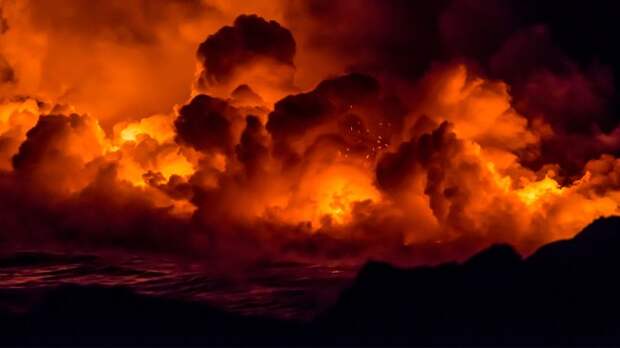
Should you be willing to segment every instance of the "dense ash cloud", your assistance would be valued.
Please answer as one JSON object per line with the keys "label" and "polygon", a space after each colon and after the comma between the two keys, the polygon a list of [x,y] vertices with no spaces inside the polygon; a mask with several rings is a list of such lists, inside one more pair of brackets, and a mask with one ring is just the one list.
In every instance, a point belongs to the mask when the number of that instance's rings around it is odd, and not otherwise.
{"label": "dense ash cloud", "polygon": [[12,161],[15,172],[26,180],[31,180],[32,185],[44,191],[50,191],[65,194],[82,189],[92,177],[93,172],[87,169],[87,164],[103,154],[103,134],[96,121],[88,117],[75,114],[67,115],[42,115],[35,126],[27,132],[25,140],[20,146]]}
{"label": "dense ash cloud", "polygon": [[277,103],[274,107],[274,111],[270,114],[267,128],[277,140],[289,136],[294,138],[326,121],[330,121],[334,115],[341,114],[346,110],[363,103],[374,100],[378,97],[379,87],[377,81],[370,76],[358,74],[353,74],[321,82],[312,92],[287,97]]}
{"label": "dense ash cloud", "polygon": [[446,122],[444,122],[436,129],[429,133],[423,133],[418,137],[401,144],[396,152],[388,153],[380,159],[377,165],[377,181],[380,186],[387,190],[397,190],[402,189],[408,179],[413,178],[417,171],[423,170],[427,170],[434,166],[437,171],[444,171],[437,167],[449,159],[458,156],[463,146],[451,129],[453,126]]}
{"label": "dense ash cloud", "polygon": [[[609,48],[614,24],[609,14],[618,9],[614,2],[601,2],[594,6],[584,6],[578,2],[567,3],[559,16],[555,4],[532,1],[504,1],[468,0],[436,1],[431,4],[405,1],[391,1],[333,2],[316,0],[294,2],[287,13],[293,32],[302,32],[298,40],[300,47],[309,47],[328,63],[323,65],[373,74],[388,81],[406,81],[405,84],[414,83],[438,62],[463,61],[471,69],[490,79],[502,80],[508,84],[515,109],[533,123],[544,119],[556,136],[544,138],[538,153],[540,160],[530,160],[528,165],[535,169],[550,161],[558,161],[566,175],[579,175],[579,169],[590,159],[607,152],[616,153],[619,149],[598,140],[603,134],[615,136],[613,132],[618,126],[618,119],[615,115],[617,88],[613,76],[617,68],[617,53]],[[564,155],[555,151],[576,139],[585,143],[588,150],[580,154]],[[346,22],[335,26],[336,18],[347,18]],[[582,23],[583,31],[575,31],[575,23]]]}
{"label": "dense ash cloud", "polygon": [[[539,159],[532,161],[533,168],[551,160],[559,163],[566,175],[577,175],[587,161],[604,153],[619,151],[613,143],[599,141],[601,135],[606,134],[613,136],[614,131],[618,126],[618,120],[615,114],[614,101],[616,90],[612,68],[594,60],[580,65],[559,48],[554,42],[550,30],[546,27],[538,25],[517,32],[505,41],[500,48],[490,59],[490,73],[510,83],[515,109],[531,120],[541,119],[549,123],[553,136],[544,137]],[[581,150],[567,152],[559,150],[573,142],[582,143]]]}
{"label": "dense ash cloud", "polygon": [[69,116],[59,115],[50,115],[41,117],[37,123],[27,134],[27,138],[20,147],[18,152],[13,159],[13,166],[18,171],[34,169],[39,166],[39,161],[46,160],[54,161],[65,156],[62,139],[67,136],[75,129],[81,126],[83,119],[78,115],[74,114]]}
{"label": "dense ash cloud", "polygon": [[612,116],[612,100],[615,93],[613,74],[610,67],[593,61],[581,67],[555,44],[549,29],[539,25],[519,31],[505,41],[500,48],[490,59],[490,66],[492,74],[510,84],[517,109],[531,116],[541,115],[553,125],[554,129],[571,133],[590,133],[597,131],[610,132],[617,125]]}
{"label": "dense ash cloud", "polygon": [[246,104],[253,105],[259,105],[263,104],[263,100],[251,87],[246,84],[240,85],[232,91],[231,96],[234,103]]}
{"label": "dense ash cloud", "polygon": [[[118,153],[106,153],[107,139],[96,121],[89,116],[74,114],[43,114],[26,134],[24,140],[13,157],[13,171],[3,170],[0,175],[0,195],[3,203],[0,209],[0,220],[6,228],[0,235],[4,247],[10,248],[31,247],[60,248],[74,246],[78,247],[144,250],[189,251],[197,235],[191,236],[187,219],[172,213],[173,200],[158,190],[138,187],[119,177],[119,170],[124,164]],[[62,108],[55,107],[56,112]]]}
{"label": "dense ash cloud", "polygon": [[15,71],[14,70],[6,60],[4,57],[0,56],[0,83],[15,83],[16,81]]}
{"label": "dense ash cloud", "polygon": [[[8,17],[10,29],[0,37],[10,49],[0,52],[15,69],[14,97],[24,90],[35,96],[40,90],[23,85],[46,86],[44,96],[53,105],[70,102],[71,107],[44,107],[33,101],[7,99],[0,103],[1,197],[21,197],[16,207],[5,207],[5,217],[17,231],[38,230],[50,238],[97,244],[138,246],[153,250],[202,248],[216,259],[230,255],[282,257],[373,257],[418,262],[433,262],[464,257],[490,243],[507,241],[526,253],[545,242],[571,236],[596,217],[619,213],[616,154],[620,148],[620,132],[615,115],[615,67],[606,59],[580,54],[565,39],[564,24],[549,20],[545,10],[526,1],[448,0],[429,3],[369,0],[358,2],[305,1],[258,3],[253,11],[244,4],[199,2],[101,3],[103,18],[92,18],[98,12],[85,2],[67,0],[63,11],[47,4],[23,3],[28,15],[20,18],[17,6]],[[24,229],[10,215],[23,216],[36,210],[34,225]],[[82,34],[75,30],[90,18],[96,22]],[[120,120],[106,117],[113,108]],[[50,18],[32,22],[50,10]],[[127,108],[126,102],[146,107]]]}
{"label": "dense ash cloud", "polygon": [[[496,194],[494,186],[480,158],[474,154],[466,141],[458,138],[454,131],[454,126],[444,121],[437,128],[413,138],[409,141],[402,143],[396,151],[387,153],[378,161],[376,172],[377,182],[379,186],[393,196],[419,195],[428,198],[428,206],[443,229],[442,233],[448,233],[452,226],[469,229],[474,223],[474,217],[469,214],[477,209],[477,204],[486,204],[476,196],[483,187],[486,195]],[[479,229],[473,229],[469,237],[473,237],[475,233],[487,233]]]}
{"label": "dense ash cloud", "polygon": [[246,166],[246,172],[250,175],[255,175],[259,172],[261,167],[267,163],[269,154],[269,137],[263,125],[257,117],[249,114],[246,119],[246,126],[241,136],[239,143],[235,148],[237,159]]}
{"label": "dense ash cloud", "polygon": [[169,209],[158,207],[153,199],[153,193],[145,192],[125,183],[116,180],[114,166],[102,167],[91,183],[74,195],[66,196],[58,196],[56,191],[42,190],[40,185],[35,186],[19,177],[8,175],[4,172],[0,177],[0,194],[2,198],[0,218],[4,228],[0,236],[3,248],[35,248],[73,250],[81,248],[119,250],[132,250],[138,252],[190,253],[199,249],[200,234],[193,234],[187,220],[170,215]]}
{"label": "dense ash cloud", "polygon": [[175,121],[175,126],[177,133],[177,140],[181,142],[189,145],[200,151],[205,150],[218,150],[223,152],[227,152],[231,150],[233,143],[231,131],[231,120],[240,117],[236,109],[229,105],[226,101],[205,95],[199,95],[193,98],[191,102],[180,109],[179,116]]}
{"label": "dense ash cloud", "polygon": [[256,15],[240,15],[234,22],[233,26],[226,26],[207,38],[198,48],[197,54],[204,67],[203,78],[208,82],[226,82],[237,68],[260,59],[272,60],[281,64],[292,65],[296,49],[295,41],[290,31],[275,21],[268,21]]}
{"label": "dense ash cloud", "polygon": [[378,81],[369,75],[353,73],[321,81],[312,91],[288,96],[277,102],[269,116],[266,127],[272,137],[276,155],[285,157],[301,153],[311,148],[310,144],[319,139],[321,134],[325,135],[332,134],[335,140],[343,142],[342,150],[360,155],[368,155],[374,157],[377,151],[388,144],[391,137],[401,125],[406,111],[399,99],[382,91]]}
{"label": "dense ash cloud", "polygon": [[[7,83],[10,84],[16,84],[17,80],[16,74],[14,69],[4,56],[4,55],[0,54],[0,85]],[[3,15],[2,11],[2,7],[0,7],[0,35],[6,33],[9,29],[8,21]]]}

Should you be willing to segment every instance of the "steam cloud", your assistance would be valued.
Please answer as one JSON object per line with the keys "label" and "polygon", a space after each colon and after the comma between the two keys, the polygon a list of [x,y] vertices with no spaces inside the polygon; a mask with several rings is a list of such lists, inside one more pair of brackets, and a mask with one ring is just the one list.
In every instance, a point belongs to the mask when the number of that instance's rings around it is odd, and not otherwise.
{"label": "steam cloud", "polygon": [[614,67],[592,57],[579,56],[562,36],[556,41],[553,25],[545,25],[547,6],[521,2],[455,0],[427,3],[403,1],[289,1],[233,5],[207,1],[145,1],[141,2],[64,0],[61,6],[33,0],[3,5],[0,40],[0,197],[0,237],[4,246],[63,245],[156,251],[217,258],[262,257],[380,258],[407,263],[428,263],[463,258],[491,243],[508,242],[527,253],[543,243],[571,236],[597,217],[618,214],[620,199],[619,165],[620,130],[615,112]]}

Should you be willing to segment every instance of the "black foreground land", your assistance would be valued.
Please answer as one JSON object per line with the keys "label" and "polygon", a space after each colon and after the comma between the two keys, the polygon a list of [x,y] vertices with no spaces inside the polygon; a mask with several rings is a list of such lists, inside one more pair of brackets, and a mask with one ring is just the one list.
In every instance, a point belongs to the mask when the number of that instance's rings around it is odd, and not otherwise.
{"label": "black foreground land", "polygon": [[620,344],[620,284],[618,280],[620,261],[620,217],[597,220],[572,239],[548,244],[524,260],[511,247],[503,245],[494,246],[474,256],[464,263],[402,270],[383,263],[368,263],[361,271],[352,287],[344,291],[336,305],[309,323],[291,322],[271,319],[244,317],[224,312],[206,305],[138,295],[125,288],[70,286],[59,287],[47,294],[44,300],[26,313],[0,312],[1,343],[15,345],[187,345],[205,344],[228,345],[434,345],[542,345],[567,345]]}

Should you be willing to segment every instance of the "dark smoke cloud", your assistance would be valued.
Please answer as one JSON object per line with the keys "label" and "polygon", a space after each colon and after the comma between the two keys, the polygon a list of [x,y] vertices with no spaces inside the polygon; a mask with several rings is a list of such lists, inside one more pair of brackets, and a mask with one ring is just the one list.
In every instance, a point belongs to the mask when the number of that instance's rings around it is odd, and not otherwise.
{"label": "dark smoke cloud", "polygon": [[145,193],[115,179],[115,170],[113,166],[103,166],[94,180],[78,194],[62,199],[32,187],[21,178],[4,173],[0,174],[0,222],[4,226],[0,236],[4,248],[35,247],[43,247],[47,249],[73,247],[103,249],[178,252],[190,253],[199,249],[197,240],[201,235],[191,230],[187,220],[175,217],[165,208],[156,207]]}
{"label": "dark smoke cloud", "polygon": [[[467,146],[467,142],[457,137],[451,124],[446,121],[430,130],[421,131],[433,127],[429,124],[417,128],[422,132],[412,136],[410,140],[401,144],[396,151],[386,153],[379,161],[376,168],[377,185],[400,205],[407,206],[410,197],[423,197],[429,200],[421,205],[407,208],[412,215],[410,223],[420,229],[424,228],[425,221],[423,210],[428,208],[434,219],[441,227],[434,231],[436,238],[449,240],[447,248],[462,249],[450,251],[457,254],[466,250],[472,251],[478,243],[492,235],[494,240],[523,245],[530,243],[523,240],[529,238],[535,239],[541,236],[527,237],[529,231],[516,232],[514,228],[520,222],[519,205],[502,196],[502,191],[493,192],[484,188],[494,187],[494,180],[487,170],[485,163]],[[366,220],[361,219],[362,223],[357,228],[389,230],[397,231],[408,221],[402,218],[393,220],[383,214],[371,211]],[[412,253],[418,248],[425,249],[424,239],[420,239],[418,246],[413,245]],[[426,246],[431,254],[434,248]],[[465,234],[458,232],[463,230],[468,230]],[[480,214],[484,214],[484,219],[480,219]]]}
{"label": "dark smoke cloud", "polygon": [[560,50],[553,42],[549,30],[542,26],[535,26],[518,32],[507,40],[497,52],[490,58],[490,68],[493,76],[508,82],[512,87],[511,91],[515,100],[516,108],[529,117],[541,115],[553,125],[554,129],[574,133],[584,132],[591,133],[597,127],[606,132],[613,130],[617,121],[612,119],[609,113],[614,92],[613,74],[609,67],[594,64],[581,68]]}
{"label": "dark smoke cloud", "polygon": [[263,100],[251,87],[246,84],[242,84],[233,90],[231,96],[234,102],[242,104],[259,105],[263,104]]}
{"label": "dark smoke cloud", "polygon": [[95,166],[89,166],[90,162],[102,155],[101,141],[103,134],[94,120],[87,116],[72,114],[68,116],[58,114],[41,116],[35,126],[27,132],[25,141],[19,146],[19,150],[11,160],[16,174],[34,190],[38,190],[42,192],[53,193],[63,196],[79,190],[86,186],[93,178],[97,170]]}
{"label": "dark smoke cloud", "polygon": [[232,148],[233,144],[233,140],[231,132],[231,124],[234,119],[240,118],[238,111],[223,100],[205,95],[199,95],[193,98],[191,102],[180,109],[179,116],[174,123],[177,133],[177,141],[191,146],[200,151],[209,150],[218,150],[224,152],[229,152]]}
{"label": "dark smoke cloud", "polygon": [[0,84],[5,83],[14,83],[17,81],[14,69],[11,66],[7,60],[2,56],[0,56]]}
{"label": "dark smoke cloud", "polygon": [[361,74],[351,74],[323,81],[312,91],[286,97],[275,104],[274,111],[270,114],[266,127],[277,146],[276,152],[284,153],[288,151],[288,141],[298,138],[320,126],[341,119],[348,114],[355,113],[359,107],[363,108],[378,102],[380,94],[380,88],[378,82],[372,77]]}
{"label": "dark smoke cloud", "polygon": [[0,171],[0,222],[3,227],[0,237],[3,247],[12,248],[40,246],[47,248],[74,246],[82,247],[162,251],[182,250],[189,252],[197,242],[200,235],[192,232],[188,220],[171,214],[171,207],[156,203],[164,197],[155,190],[138,188],[117,178],[118,163],[103,158],[101,148],[102,133],[96,122],[87,116],[54,114],[40,116],[35,126],[27,132],[26,138],[13,158],[14,171]]}
{"label": "dark smoke cloud", "polygon": [[427,171],[432,165],[434,161],[441,161],[448,158],[457,156],[461,149],[460,142],[452,131],[449,123],[445,122],[431,132],[421,134],[421,135],[401,144],[396,152],[386,154],[378,161],[376,172],[377,182],[380,187],[388,191],[396,192],[408,184],[408,180],[412,179],[422,171]]}
{"label": "dark smoke cloud", "polygon": [[13,158],[13,166],[18,171],[32,170],[39,166],[39,163],[47,157],[58,157],[63,156],[63,152],[58,143],[58,139],[62,137],[63,133],[70,131],[73,123],[79,122],[79,115],[74,115],[67,117],[60,115],[42,116],[36,126],[28,131],[26,141],[20,146],[19,151]]}
{"label": "dark smoke cloud", "polygon": [[[41,116],[35,127],[28,131],[26,140],[20,145],[18,153],[13,158],[13,165],[17,173],[27,176],[52,167],[54,172],[59,175],[64,175],[56,170],[60,170],[59,166],[78,164],[81,159],[68,151],[66,139],[76,132],[88,132],[88,128],[87,120],[82,116],[75,114],[69,116],[59,115],[53,115]],[[47,179],[51,181],[61,179],[56,177],[51,177]]]}
{"label": "dark smoke cloud", "polygon": [[[2,54],[0,54],[0,84],[7,83],[14,83],[17,81],[15,72],[12,66]],[[9,29],[8,21],[3,15],[3,10],[0,6],[0,35],[6,33]]]}
{"label": "dark smoke cloud", "polygon": [[3,10],[4,9],[0,8],[0,34],[3,34],[8,31],[10,27],[8,23],[8,21],[3,15]]}
{"label": "dark smoke cloud", "polygon": [[270,59],[278,63],[292,66],[296,48],[295,41],[290,31],[274,21],[268,21],[256,15],[242,15],[237,18],[232,26],[226,26],[207,38],[199,47],[197,53],[204,67],[202,78],[207,82],[226,82],[237,68],[260,59]]}
{"label": "dark smoke cloud", "polygon": [[95,246],[101,245],[119,248],[132,249],[141,248],[146,250],[157,251],[185,250],[190,251],[200,249],[197,244],[195,249],[191,246],[193,237],[200,238],[200,234],[192,230],[187,219],[176,217],[169,213],[169,208],[155,206],[149,196],[126,183],[119,182],[116,177],[116,171],[115,164],[102,166],[94,180],[77,195],[73,196],[61,204],[55,213],[60,217],[57,223],[58,233],[63,233],[67,239],[80,241],[84,244]]}
{"label": "dark smoke cloud", "polygon": [[[316,0],[295,2],[289,8],[288,16],[293,29],[306,28],[309,33],[301,45],[328,52],[350,70],[374,74],[381,80],[414,82],[435,63],[457,61],[466,62],[470,68],[491,79],[498,79],[508,83],[515,108],[532,122],[539,118],[550,124],[555,137],[544,137],[538,159],[527,162],[534,167],[539,167],[541,163],[556,162],[565,168],[566,174],[577,175],[585,162],[606,152],[617,153],[620,149],[599,141],[601,133],[616,137],[613,132],[620,124],[616,113],[617,87],[613,76],[618,67],[617,51],[610,48],[615,25],[610,13],[617,11],[617,5],[612,2],[601,2],[594,6],[587,6],[579,1],[571,1],[561,6],[550,2],[528,1],[458,0],[432,2],[390,1],[337,2]],[[556,151],[577,138],[586,143],[583,153],[566,155],[566,151]],[[339,25],[337,18],[348,18]]]}
{"label": "dark smoke cloud", "polygon": [[237,158],[246,168],[246,172],[251,176],[255,175],[268,160],[269,152],[268,143],[269,139],[264,127],[260,121],[256,116],[251,115],[246,118],[246,127],[241,135],[240,143],[235,148]]}
{"label": "dark smoke cloud", "polygon": [[[584,165],[587,161],[604,153],[616,153],[619,149],[600,141],[599,135],[612,133],[619,125],[614,104],[616,89],[611,66],[601,64],[595,60],[580,64],[571,58],[555,43],[550,28],[540,25],[536,25],[516,32],[504,42],[500,48],[490,57],[488,70],[491,76],[501,79],[509,83],[515,109],[531,120],[539,118],[550,124],[554,136],[543,137],[539,157],[530,163],[535,167],[543,163],[555,162],[559,164],[566,175],[579,175]],[[581,143],[580,149],[573,151],[562,151],[567,145],[576,142]]]}

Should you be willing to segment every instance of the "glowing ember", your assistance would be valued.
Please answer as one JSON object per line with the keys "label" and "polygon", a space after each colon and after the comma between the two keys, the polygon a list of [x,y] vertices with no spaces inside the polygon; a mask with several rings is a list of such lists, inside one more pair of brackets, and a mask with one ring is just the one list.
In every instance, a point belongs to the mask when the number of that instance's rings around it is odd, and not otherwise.
{"label": "glowing ember", "polygon": [[354,167],[340,166],[334,166],[310,178],[306,188],[301,188],[306,191],[311,201],[310,206],[310,210],[301,217],[313,222],[313,226],[320,226],[325,223],[330,223],[343,224],[350,223],[352,219],[352,211],[356,203],[367,201],[376,202],[380,201],[380,194],[372,184],[372,179],[367,174]]}
{"label": "glowing ember", "polygon": [[539,181],[527,184],[524,188],[517,190],[517,193],[521,200],[522,200],[528,205],[532,205],[541,199],[545,198],[549,198],[553,196],[561,194],[563,190],[556,181],[549,177],[545,177],[544,179]]}

